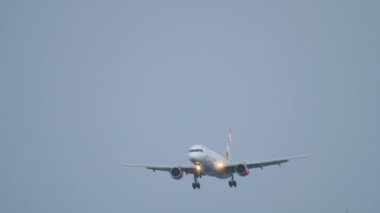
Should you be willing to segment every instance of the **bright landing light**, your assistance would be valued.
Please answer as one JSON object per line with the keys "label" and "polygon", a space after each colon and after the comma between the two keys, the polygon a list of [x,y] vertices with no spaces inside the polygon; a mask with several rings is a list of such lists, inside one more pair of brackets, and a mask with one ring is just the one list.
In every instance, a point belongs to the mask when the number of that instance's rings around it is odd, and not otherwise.
{"label": "bright landing light", "polygon": [[200,172],[202,168],[201,169],[201,165],[197,164],[195,167],[198,172]]}
{"label": "bright landing light", "polygon": [[219,170],[219,171],[224,169],[225,167],[225,165],[221,162],[215,162],[214,164],[216,169]]}

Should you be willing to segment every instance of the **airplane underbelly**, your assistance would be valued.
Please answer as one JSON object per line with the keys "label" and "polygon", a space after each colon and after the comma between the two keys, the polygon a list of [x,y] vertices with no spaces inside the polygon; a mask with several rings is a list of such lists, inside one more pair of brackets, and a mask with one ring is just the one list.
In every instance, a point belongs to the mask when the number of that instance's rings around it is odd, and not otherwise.
{"label": "airplane underbelly", "polygon": [[215,169],[214,162],[212,161],[207,161],[209,162],[204,162],[205,169],[204,174],[205,172],[205,175],[211,176],[222,179],[226,179],[231,177],[231,174],[223,172],[224,171],[218,171]]}
{"label": "airplane underbelly", "polygon": [[221,179],[226,179],[231,177],[231,174],[218,172],[214,172],[207,174],[207,175],[215,177]]}

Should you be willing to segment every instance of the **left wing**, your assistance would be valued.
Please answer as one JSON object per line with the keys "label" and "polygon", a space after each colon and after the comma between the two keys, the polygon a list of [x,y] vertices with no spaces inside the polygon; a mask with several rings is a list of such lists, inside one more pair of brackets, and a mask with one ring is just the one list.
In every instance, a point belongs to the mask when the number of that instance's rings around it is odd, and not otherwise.
{"label": "left wing", "polygon": [[169,166],[157,165],[153,165],[135,164],[124,164],[124,167],[131,167],[144,168],[152,170],[155,172],[156,170],[159,171],[166,171],[170,172],[171,169],[177,167],[182,169],[186,174],[191,173],[189,174],[194,174],[195,172],[195,167],[193,166]]}
{"label": "left wing", "polygon": [[233,164],[231,164],[227,166],[227,171],[228,169],[229,173],[234,173],[238,170],[236,170],[239,165],[242,165],[247,167],[247,169],[258,168],[264,169],[262,168],[264,167],[274,165],[280,165],[289,161],[290,160],[296,159],[307,158],[311,156],[309,153],[308,155],[304,155],[300,156],[291,157],[280,159],[269,160],[263,161],[259,161],[247,163]]}

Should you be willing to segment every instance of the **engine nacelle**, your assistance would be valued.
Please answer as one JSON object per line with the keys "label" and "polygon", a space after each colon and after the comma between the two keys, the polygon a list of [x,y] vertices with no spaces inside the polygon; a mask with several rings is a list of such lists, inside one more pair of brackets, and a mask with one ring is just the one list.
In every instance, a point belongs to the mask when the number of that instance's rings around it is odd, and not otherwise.
{"label": "engine nacelle", "polygon": [[170,169],[170,174],[172,178],[177,180],[182,178],[183,176],[183,169],[179,167],[174,167]]}
{"label": "engine nacelle", "polygon": [[249,174],[249,170],[248,166],[244,163],[242,164],[238,164],[236,167],[236,171],[238,175],[243,176],[247,176]]}

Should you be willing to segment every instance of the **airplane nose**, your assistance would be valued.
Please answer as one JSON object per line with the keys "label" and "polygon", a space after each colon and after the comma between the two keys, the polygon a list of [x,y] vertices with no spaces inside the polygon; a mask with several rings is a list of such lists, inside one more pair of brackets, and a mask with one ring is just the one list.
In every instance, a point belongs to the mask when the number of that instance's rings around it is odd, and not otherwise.
{"label": "airplane nose", "polygon": [[194,163],[195,163],[199,160],[197,160],[199,157],[199,153],[190,152],[188,155],[190,161]]}

